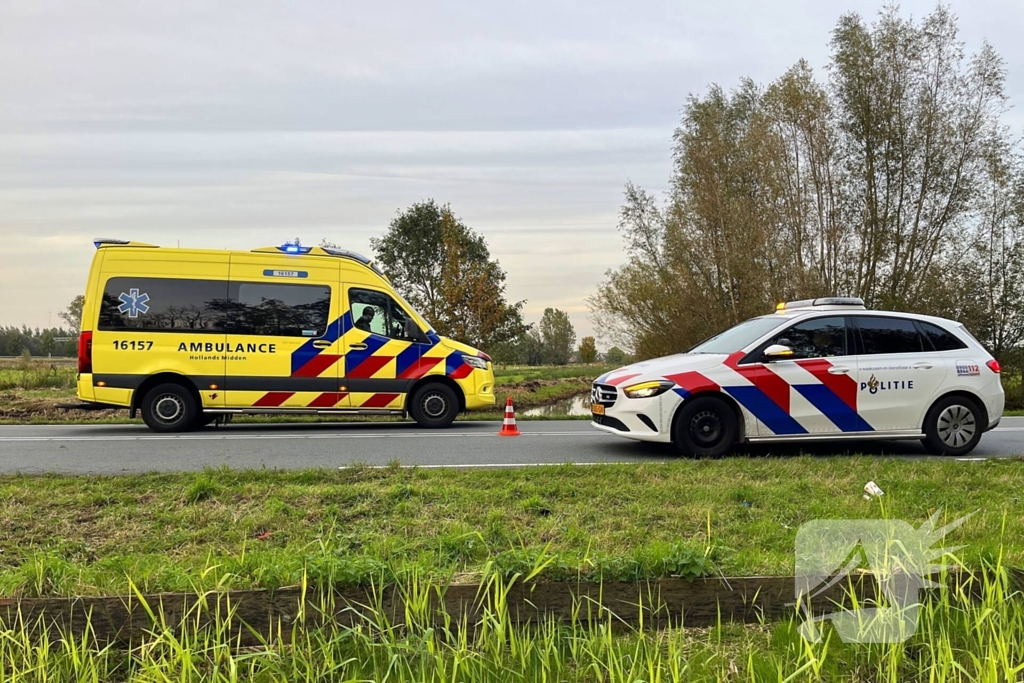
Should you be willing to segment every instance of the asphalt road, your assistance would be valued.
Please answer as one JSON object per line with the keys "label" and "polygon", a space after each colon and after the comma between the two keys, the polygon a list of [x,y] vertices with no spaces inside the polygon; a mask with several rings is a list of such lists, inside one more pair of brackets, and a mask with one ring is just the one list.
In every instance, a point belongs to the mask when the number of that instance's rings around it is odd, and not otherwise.
{"label": "asphalt road", "polygon": [[[520,421],[521,437],[498,438],[499,422],[461,422],[447,430],[424,430],[409,422],[231,425],[180,435],[158,435],[139,425],[0,426],[0,473],[35,473],[48,472],[93,474],[195,471],[208,467],[292,469],[341,467],[359,463],[380,466],[399,461],[402,465],[471,467],[486,466],[502,467],[568,463],[658,462],[677,457],[670,447],[635,442],[599,432],[586,421]],[[917,442],[867,442],[805,445],[801,448],[776,444],[745,447],[739,453],[786,456],[805,452],[818,455],[861,453],[890,457],[927,457]],[[986,434],[970,458],[1007,457],[1024,454],[1024,418],[1004,418],[999,428]]]}

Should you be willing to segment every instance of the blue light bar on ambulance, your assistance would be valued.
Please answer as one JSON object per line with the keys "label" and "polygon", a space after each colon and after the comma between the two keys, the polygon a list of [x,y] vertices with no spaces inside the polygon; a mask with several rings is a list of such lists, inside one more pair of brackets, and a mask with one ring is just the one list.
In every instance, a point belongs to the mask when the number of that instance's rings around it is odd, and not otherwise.
{"label": "blue light bar on ambulance", "polygon": [[308,254],[312,248],[308,246],[302,246],[298,244],[286,244],[279,247],[277,249],[289,254]]}
{"label": "blue light bar on ambulance", "polygon": [[105,238],[97,237],[99,238],[94,238],[93,242],[95,247],[98,248],[102,245],[106,244],[121,245],[126,245],[131,242],[127,240],[116,239],[112,238]]}

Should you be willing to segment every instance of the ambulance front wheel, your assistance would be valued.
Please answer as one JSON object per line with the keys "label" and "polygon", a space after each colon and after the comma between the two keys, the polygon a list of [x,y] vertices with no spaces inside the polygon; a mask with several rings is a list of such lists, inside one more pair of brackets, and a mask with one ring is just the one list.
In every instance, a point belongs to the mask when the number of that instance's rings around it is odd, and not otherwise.
{"label": "ambulance front wheel", "polygon": [[422,387],[415,392],[410,403],[409,412],[413,419],[421,426],[427,428],[441,428],[449,426],[455,419],[460,409],[459,399],[450,387],[440,383],[431,383]]}
{"label": "ambulance front wheel", "polygon": [[195,425],[199,410],[198,403],[192,393],[179,384],[168,383],[156,386],[146,393],[141,402],[141,414],[144,421],[150,429],[156,432],[177,432],[189,430]]}

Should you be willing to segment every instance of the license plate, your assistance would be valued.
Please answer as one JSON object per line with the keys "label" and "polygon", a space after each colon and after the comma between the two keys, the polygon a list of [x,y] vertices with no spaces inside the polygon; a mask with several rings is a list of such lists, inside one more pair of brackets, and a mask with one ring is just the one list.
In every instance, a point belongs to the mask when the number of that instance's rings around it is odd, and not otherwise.
{"label": "license plate", "polygon": [[592,413],[595,415],[601,415],[601,416],[605,415],[605,406],[598,404],[592,404]]}

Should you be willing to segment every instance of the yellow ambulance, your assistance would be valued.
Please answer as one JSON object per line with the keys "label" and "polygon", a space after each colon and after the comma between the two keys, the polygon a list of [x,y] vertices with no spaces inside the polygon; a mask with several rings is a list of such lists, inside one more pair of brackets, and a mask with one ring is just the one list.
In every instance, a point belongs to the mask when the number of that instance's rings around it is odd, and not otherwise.
{"label": "yellow ambulance", "polygon": [[90,407],[127,407],[156,432],[176,432],[204,426],[220,417],[240,414],[409,415],[423,427],[447,427],[460,412],[494,406],[494,379],[490,357],[476,349],[441,336],[401,298],[375,263],[354,252],[293,244],[242,251],[176,249],[122,240],[98,239],[85,295],[79,347],[77,394]]}

